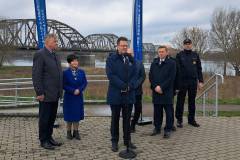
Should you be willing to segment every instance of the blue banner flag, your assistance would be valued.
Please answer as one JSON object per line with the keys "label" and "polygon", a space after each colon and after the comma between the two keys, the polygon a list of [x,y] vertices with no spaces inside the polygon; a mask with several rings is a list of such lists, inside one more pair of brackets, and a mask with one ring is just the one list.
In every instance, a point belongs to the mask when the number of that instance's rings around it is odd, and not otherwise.
{"label": "blue banner flag", "polygon": [[133,50],[134,52],[134,58],[138,60],[142,61],[143,57],[142,52],[142,19],[142,10],[143,0],[133,0],[133,14],[132,31],[132,42],[131,40]]}
{"label": "blue banner flag", "polygon": [[38,42],[38,48],[43,48],[44,46],[44,38],[47,33],[47,24],[46,9],[46,5],[45,0],[34,0],[35,7],[36,21],[37,26]]}

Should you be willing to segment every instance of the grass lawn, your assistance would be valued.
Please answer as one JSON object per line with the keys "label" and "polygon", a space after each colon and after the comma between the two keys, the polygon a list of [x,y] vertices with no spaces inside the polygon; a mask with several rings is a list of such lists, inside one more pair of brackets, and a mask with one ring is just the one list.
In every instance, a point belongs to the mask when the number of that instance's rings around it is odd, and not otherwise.
{"label": "grass lawn", "polygon": [[[218,111],[218,116],[221,117],[239,117],[240,115],[240,111]],[[197,116],[202,116],[203,114],[203,112],[201,111],[197,111]],[[209,113],[207,111],[206,116],[209,115],[207,116],[212,116],[213,114],[213,112]],[[184,112],[184,116],[187,116],[188,113],[186,112]]]}

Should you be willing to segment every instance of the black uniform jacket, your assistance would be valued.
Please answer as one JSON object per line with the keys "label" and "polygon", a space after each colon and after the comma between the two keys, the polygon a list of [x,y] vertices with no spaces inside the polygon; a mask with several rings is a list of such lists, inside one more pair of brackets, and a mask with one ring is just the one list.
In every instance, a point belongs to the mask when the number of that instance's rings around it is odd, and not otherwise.
{"label": "black uniform jacket", "polygon": [[183,50],[177,54],[176,59],[178,70],[178,86],[180,87],[183,85],[190,83],[196,83],[197,81],[202,82],[203,82],[202,68],[201,63],[199,56],[196,52],[194,52],[191,50]]}

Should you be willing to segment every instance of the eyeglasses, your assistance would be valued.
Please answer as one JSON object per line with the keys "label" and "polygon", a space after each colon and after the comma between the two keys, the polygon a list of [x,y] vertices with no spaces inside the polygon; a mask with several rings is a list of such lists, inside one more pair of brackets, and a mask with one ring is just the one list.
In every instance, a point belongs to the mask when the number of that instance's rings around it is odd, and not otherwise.
{"label": "eyeglasses", "polygon": [[158,53],[165,53],[167,51],[158,51]]}
{"label": "eyeglasses", "polygon": [[117,46],[124,47],[128,47],[128,45],[119,45]]}

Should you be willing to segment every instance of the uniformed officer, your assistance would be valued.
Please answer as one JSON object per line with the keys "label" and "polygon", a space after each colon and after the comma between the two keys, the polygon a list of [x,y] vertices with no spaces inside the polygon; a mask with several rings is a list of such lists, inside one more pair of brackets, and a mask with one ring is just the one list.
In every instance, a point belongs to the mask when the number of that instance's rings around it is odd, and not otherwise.
{"label": "uniformed officer", "polygon": [[164,130],[164,138],[169,138],[172,130],[173,123],[173,112],[174,82],[176,74],[176,62],[168,56],[168,48],[165,46],[160,46],[158,49],[158,58],[155,58],[152,63],[150,69],[149,75],[149,79],[151,84],[152,94],[152,100],[154,107],[154,127],[155,127],[152,134],[150,135],[154,136],[161,133],[162,120],[163,112],[163,108],[164,108],[166,115],[166,124]]}
{"label": "uniformed officer", "polygon": [[175,115],[177,119],[177,127],[182,128],[183,119],[184,105],[186,94],[187,92],[188,94],[188,123],[193,126],[195,127],[199,127],[200,125],[196,122],[195,117],[195,99],[197,92],[197,88],[201,89],[203,85],[203,79],[201,63],[199,56],[196,52],[192,51],[192,40],[188,39],[183,40],[184,50],[177,54],[176,58],[178,69],[179,74],[178,78],[179,82],[178,83],[179,91],[177,95],[177,99],[176,110]]}
{"label": "uniformed officer", "polygon": [[136,65],[134,59],[129,51],[128,46],[128,39],[124,37],[120,37],[117,41],[117,50],[115,53],[111,53],[107,59],[106,64],[106,73],[109,80],[109,83],[107,97],[107,102],[110,106],[111,110],[111,130],[112,152],[118,152],[119,130],[119,125],[120,113],[122,109],[123,127],[123,133],[124,145],[135,150],[136,146],[131,143],[130,128],[130,122],[132,107],[135,102],[135,93],[136,85],[135,87],[136,75]]}

